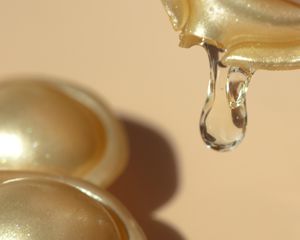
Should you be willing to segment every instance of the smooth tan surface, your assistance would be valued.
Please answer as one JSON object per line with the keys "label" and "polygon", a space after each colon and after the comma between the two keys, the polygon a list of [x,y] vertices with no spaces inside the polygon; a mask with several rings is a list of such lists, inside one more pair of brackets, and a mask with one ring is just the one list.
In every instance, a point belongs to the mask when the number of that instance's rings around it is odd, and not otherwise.
{"label": "smooth tan surface", "polygon": [[[198,126],[201,108],[205,99],[209,74],[207,57],[204,50],[198,47],[187,50],[178,47],[178,34],[173,31],[160,1],[103,1],[65,0],[41,1],[33,0],[23,1],[12,0],[0,2],[0,25],[1,29],[0,62],[0,72],[3,77],[14,74],[31,73],[56,76],[82,85],[93,90],[103,96],[118,113],[131,121],[155,130],[165,140],[173,151],[174,157],[169,159],[163,153],[157,166],[164,166],[165,173],[150,168],[155,159],[151,159],[147,173],[152,174],[144,181],[145,176],[132,170],[131,176],[140,180],[134,183],[140,183],[139,191],[153,193],[156,188],[159,194],[144,199],[137,194],[127,199],[139,199],[130,208],[131,212],[140,205],[145,204],[141,209],[152,207],[151,217],[158,228],[148,228],[157,239],[172,240],[208,239],[213,240],[283,240],[298,240],[300,236],[299,218],[300,212],[300,162],[299,144],[300,100],[299,94],[300,84],[299,71],[270,72],[258,71],[250,84],[248,98],[249,123],[245,140],[235,152],[219,153],[206,149],[200,137]],[[143,148],[139,160],[141,167],[149,155],[153,156],[152,149],[153,141],[146,141],[148,147]],[[177,182],[170,186],[163,184],[171,173],[176,174]],[[177,163],[177,171],[170,167],[167,159]],[[123,184],[131,194],[135,185]],[[163,195],[168,201],[153,201]],[[143,229],[148,223],[141,222]],[[146,139],[148,134],[141,134]]]}
{"label": "smooth tan surface", "polygon": [[168,15],[175,29],[180,31],[181,35],[180,45],[184,47],[189,47],[206,42],[227,50],[222,60],[223,64],[228,65],[252,67],[258,69],[283,70],[300,68],[300,5],[298,1],[282,0],[242,0],[238,1],[232,0],[225,1],[203,0],[162,0]]}

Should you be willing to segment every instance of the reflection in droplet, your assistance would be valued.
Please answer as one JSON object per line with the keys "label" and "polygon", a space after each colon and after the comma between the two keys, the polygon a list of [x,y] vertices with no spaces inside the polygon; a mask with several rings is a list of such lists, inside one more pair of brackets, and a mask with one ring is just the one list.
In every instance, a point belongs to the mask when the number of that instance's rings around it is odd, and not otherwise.
{"label": "reflection in droplet", "polygon": [[208,53],[210,64],[210,77],[208,89],[208,96],[203,109],[200,122],[200,128],[202,137],[205,143],[214,150],[221,151],[231,150],[241,142],[245,134],[247,123],[246,96],[249,83],[254,72],[252,69],[246,69],[234,66],[228,67],[223,66],[219,61],[219,57],[221,50],[211,45],[203,44]]}

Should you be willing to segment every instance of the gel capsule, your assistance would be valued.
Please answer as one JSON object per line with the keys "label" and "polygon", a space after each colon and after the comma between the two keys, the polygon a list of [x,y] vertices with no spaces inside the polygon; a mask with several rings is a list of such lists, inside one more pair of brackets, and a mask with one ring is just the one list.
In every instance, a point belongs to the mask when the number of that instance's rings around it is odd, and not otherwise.
{"label": "gel capsule", "polygon": [[33,171],[49,173],[60,175],[79,177],[104,187],[110,184],[121,172],[126,162],[127,156],[127,146],[123,130],[115,116],[111,112],[99,99],[81,88],[65,83],[54,81],[40,81],[30,78],[25,80],[12,79],[0,82],[0,170],[10,170]]}
{"label": "gel capsule", "polygon": [[180,46],[185,47],[189,47],[200,44],[204,41],[226,51],[221,60],[223,65],[229,65],[247,67],[251,65],[252,68],[258,69],[281,70],[300,68],[300,0],[228,0],[224,1],[216,0],[162,0],[166,10],[175,29],[181,32]]}
{"label": "gel capsule", "polygon": [[50,175],[7,172],[2,172],[0,179],[0,240],[7,240],[17,239],[28,240],[51,240],[55,239],[64,240],[80,240],[84,239],[95,240],[146,240],[142,231],[135,221],[124,207],[108,193],[82,181],[69,178],[56,178]]}
{"label": "gel capsule", "polygon": [[300,0],[228,0],[224,1],[214,0],[162,0],[174,28],[180,32],[180,46],[189,47],[196,45],[205,46],[209,56],[211,73],[208,90],[208,95],[202,113],[200,123],[201,135],[204,141],[210,148],[220,151],[231,150],[241,142],[245,134],[247,123],[246,94],[250,80],[255,70],[259,69],[278,70],[284,70],[300,68]]}

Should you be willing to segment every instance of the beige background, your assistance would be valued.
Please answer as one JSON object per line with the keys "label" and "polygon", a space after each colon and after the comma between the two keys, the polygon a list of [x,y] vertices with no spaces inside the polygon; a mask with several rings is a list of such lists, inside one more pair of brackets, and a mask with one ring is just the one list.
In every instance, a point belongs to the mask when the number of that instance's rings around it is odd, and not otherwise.
{"label": "beige background", "polygon": [[43,78],[50,76],[79,83],[103,96],[121,117],[128,131],[132,149],[131,162],[125,173],[111,189],[127,206],[139,221],[151,240],[173,240],[199,239],[208,240],[296,240],[300,239],[300,130],[298,126],[300,122],[300,71],[282,72],[258,72],[250,87],[248,99],[249,125],[246,139],[238,149],[229,153],[217,153],[207,149],[201,141],[198,130],[199,115],[205,98],[208,76],[208,63],[204,50],[199,47],[188,50],[177,47],[178,41],[177,33],[173,32],[159,0],[144,1],[136,0],[113,1],[89,0],[2,0],[0,4],[0,73],[2,78],[13,75],[38,74]]}

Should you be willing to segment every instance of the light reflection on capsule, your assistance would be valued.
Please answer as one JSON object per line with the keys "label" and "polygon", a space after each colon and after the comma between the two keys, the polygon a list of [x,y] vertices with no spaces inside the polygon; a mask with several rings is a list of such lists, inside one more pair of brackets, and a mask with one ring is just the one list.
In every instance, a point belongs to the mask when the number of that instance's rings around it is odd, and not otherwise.
{"label": "light reflection on capsule", "polygon": [[0,133],[0,155],[2,158],[17,159],[23,154],[24,149],[22,140],[19,135],[13,133],[1,132]]}

